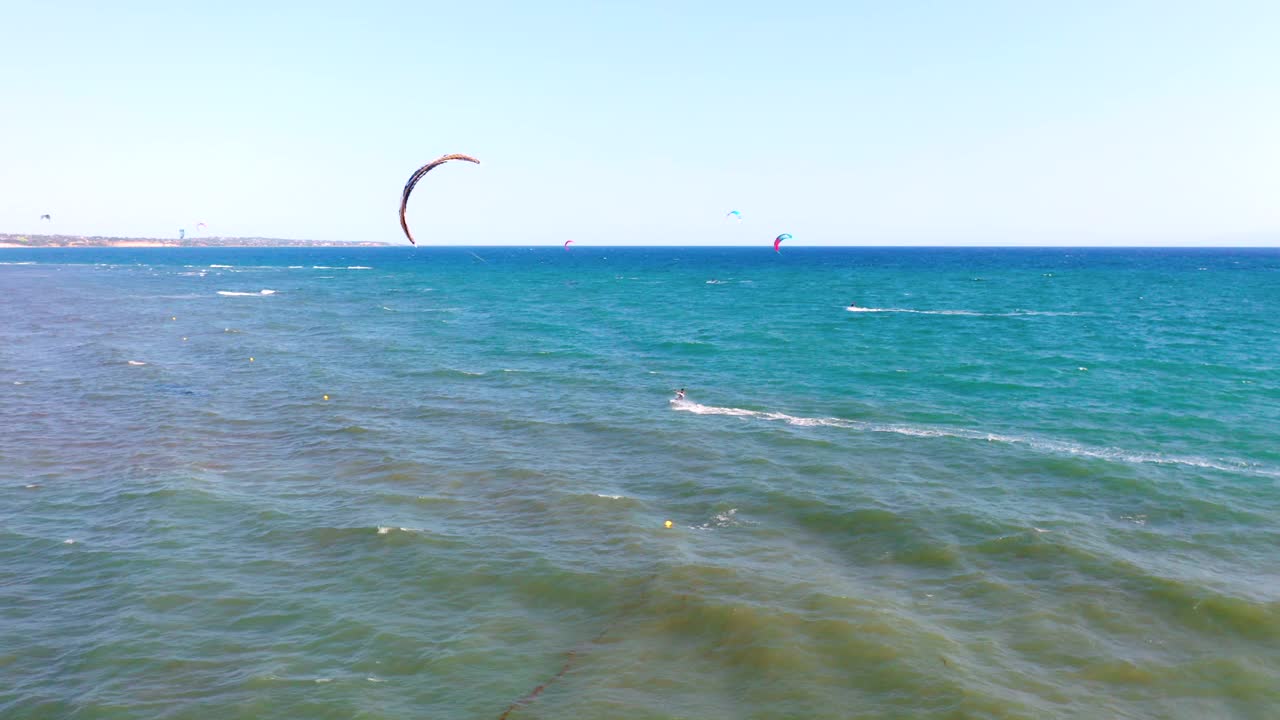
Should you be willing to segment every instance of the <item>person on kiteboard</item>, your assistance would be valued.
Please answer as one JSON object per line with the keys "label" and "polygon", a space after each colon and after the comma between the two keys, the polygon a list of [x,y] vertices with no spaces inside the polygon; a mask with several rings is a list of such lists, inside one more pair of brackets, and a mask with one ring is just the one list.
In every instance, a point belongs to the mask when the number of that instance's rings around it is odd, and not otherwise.
{"label": "person on kiteboard", "polygon": [[675,399],[678,400],[685,400],[685,389],[681,388],[676,392]]}

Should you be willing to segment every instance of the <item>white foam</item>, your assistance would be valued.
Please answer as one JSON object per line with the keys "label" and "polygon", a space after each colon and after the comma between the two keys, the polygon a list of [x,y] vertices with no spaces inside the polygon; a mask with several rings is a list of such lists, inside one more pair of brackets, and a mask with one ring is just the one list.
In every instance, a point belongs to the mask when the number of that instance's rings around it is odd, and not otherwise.
{"label": "white foam", "polygon": [[302,269],[305,267],[303,266],[287,266],[287,269]]}
{"label": "white foam", "polygon": [[718,415],[781,422],[800,427],[835,427],[865,432],[888,433],[911,437],[968,439],[1022,446],[1041,452],[1076,456],[1130,464],[1175,465],[1280,478],[1280,469],[1266,467],[1253,462],[1225,458],[1213,459],[1190,456],[1178,456],[1152,452],[1137,452],[1114,448],[1096,448],[1065,441],[985,432],[970,429],[915,425],[878,423],[829,417],[814,418],[793,416],[784,413],[705,405],[686,400],[670,399],[672,409],[700,415]]}
{"label": "white foam", "polygon": [[33,261],[23,261],[21,262],[0,262],[0,265],[16,265],[14,266],[23,265],[34,265],[37,263]]}
{"label": "white foam", "polygon": [[736,518],[737,508],[732,508],[724,512],[715,514],[712,519],[702,525],[694,526],[690,526],[690,529],[701,530],[706,530],[740,525],[741,524]]}
{"label": "white foam", "polygon": [[865,307],[851,305],[846,308],[847,312],[868,313],[898,313],[932,315],[943,315],[985,317],[1052,316],[1078,316],[1086,314],[1079,312],[1053,311],[1020,310],[998,313],[990,313],[966,310],[953,310],[949,309],[937,310],[927,310],[904,308],[887,308]]}
{"label": "white foam", "polygon": [[147,364],[146,362],[133,360],[128,360],[127,363],[132,366],[142,366]]}
{"label": "white foam", "polygon": [[621,499],[625,496],[621,495],[613,495],[600,493],[596,493],[595,496],[604,499],[609,499],[616,500]]}
{"label": "white foam", "polygon": [[230,268],[235,267],[230,265],[216,264],[212,264],[208,266],[211,268]]}
{"label": "white foam", "polygon": [[365,266],[349,266],[345,269],[352,270],[371,270],[373,267]]}
{"label": "white foam", "polygon": [[312,266],[312,269],[335,269],[331,266]]}
{"label": "white foam", "polygon": [[74,544],[77,542],[73,539],[69,538],[65,540],[64,539],[63,544],[67,544],[69,545]]}
{"label": "white foam", "polygon": [[276,290],[264,289],[257,292],[219,291],[217,291],[217,294],[225,296],[261,296],[272,295],[276,293]]}

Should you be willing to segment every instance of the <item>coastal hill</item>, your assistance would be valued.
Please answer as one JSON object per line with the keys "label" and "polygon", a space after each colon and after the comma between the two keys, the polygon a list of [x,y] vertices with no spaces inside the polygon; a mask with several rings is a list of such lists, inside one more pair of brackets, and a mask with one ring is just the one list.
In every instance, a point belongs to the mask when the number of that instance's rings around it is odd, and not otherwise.
{"label": "coastal hill", "polygon": [[192,237],[183,239],[169,238],[139,238],[59,235],[27,235],[0,233],[0,248],[27,247],[376,247],[389,246],[389,243],[362,241],[335,241],[250,237]]}

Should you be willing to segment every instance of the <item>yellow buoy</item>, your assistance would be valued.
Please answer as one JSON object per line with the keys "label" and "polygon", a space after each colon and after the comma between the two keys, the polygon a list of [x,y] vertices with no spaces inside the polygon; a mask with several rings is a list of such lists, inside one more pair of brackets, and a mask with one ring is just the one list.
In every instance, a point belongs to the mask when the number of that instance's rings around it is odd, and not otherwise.
{"label": "yellow buoy", "polygon": [[669,529],[671,528],[673,524],[671,520],[666,520],[664,523],[664,527]]}
{"label": "yellow buoy", "polygon": [[323,396],[323,400],[327,401],[329,400],[329,396],[326,394],[324,395]]}
{"label": "yellow buoy", "polygon": [[252,357],[250,357],[249,360],[249,362],[254,362],[254,358]]}

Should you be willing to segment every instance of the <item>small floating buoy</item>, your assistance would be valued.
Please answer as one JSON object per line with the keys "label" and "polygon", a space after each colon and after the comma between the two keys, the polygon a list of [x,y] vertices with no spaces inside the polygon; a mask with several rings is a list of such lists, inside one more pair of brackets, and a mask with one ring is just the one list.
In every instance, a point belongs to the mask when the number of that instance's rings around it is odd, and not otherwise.
{"label": "small floating buoy", "polygon": [[673,524],[671,520],[666,520],[664,523],[664,527],[668,529],[672,528]]}
{"label": "small floating buoy", "polygon": [[254,357],[250,357],[249,360],[250,363],[254,362]]}
{"label": "small floating buoy", "polygon": [[323,400],[327,401],[329,400],[329,396],[326,394],[324,395],[323,396]]}
{"label": "small floating buoy", "polygon": [[171,321],[176,321],[176,316],[171,316]]}

